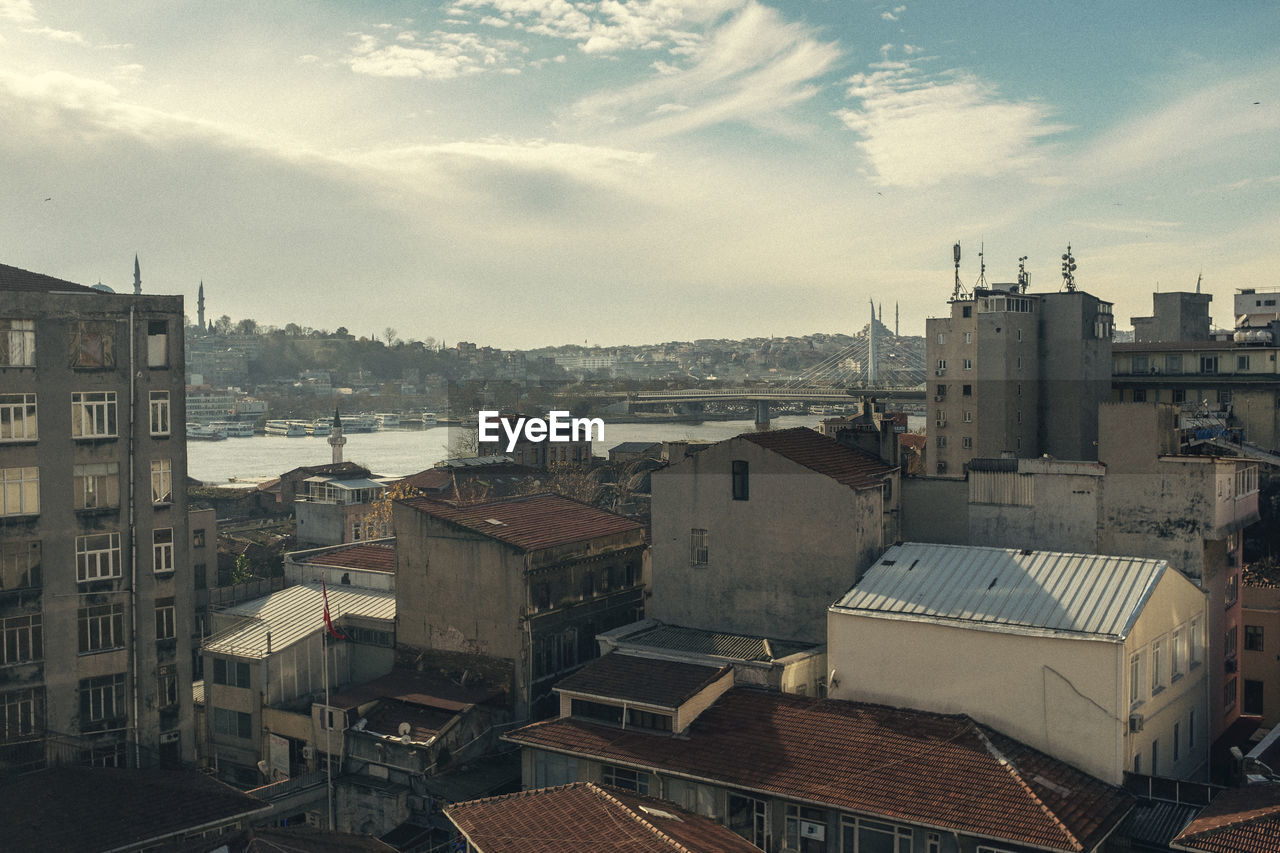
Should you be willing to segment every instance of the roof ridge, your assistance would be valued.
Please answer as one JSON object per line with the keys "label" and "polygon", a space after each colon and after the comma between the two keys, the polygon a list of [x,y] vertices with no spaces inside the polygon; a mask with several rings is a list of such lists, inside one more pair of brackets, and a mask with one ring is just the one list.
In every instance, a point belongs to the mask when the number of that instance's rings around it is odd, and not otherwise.
{"label": "roof ridge", "polygon": [[656,835],[659,840],[667,843],[680,853],[697,853],[670,836],[658,827],[637,813],[632,808],[602,787],[593,782],[587,782],[587,787],[596,794],[615,804],[620,808],[633,820]]}
{"label": "roof ridge", "polygon": [[1242,827],[1261,820],[1273,820],[1280,816],[1280,801],[1274,805],[1269,807],[1270,811],[1260,814],[1255,814],[1251,816],[1242,816],[1237,819],[1212,826],[1191,834],[1180,834],[1177,838],[1190,840],[1219,832],[1223,830]]}
{"label": "roof ridge", "polygon": [[1084,845],[1056,814],[1030,786],[1016,766],[995,744],[986,734],[982,727],[969,716],[968,724],[984,744],[987,750],[1032,799],[1041,810],[1064,835],[1077,851],[1084,851]]}
{"label": "roof ridge", "polygon": [[591,787],[594,783],[583,781],[576,781],[560,785],[528,789],[469,800],[458,803],[452,803],[445,807],[446,812],[458,806],[470,806],[480,804],[484,804],[511,799],[527,797],[531,795],[551,791],[568,790],[581,787]]}

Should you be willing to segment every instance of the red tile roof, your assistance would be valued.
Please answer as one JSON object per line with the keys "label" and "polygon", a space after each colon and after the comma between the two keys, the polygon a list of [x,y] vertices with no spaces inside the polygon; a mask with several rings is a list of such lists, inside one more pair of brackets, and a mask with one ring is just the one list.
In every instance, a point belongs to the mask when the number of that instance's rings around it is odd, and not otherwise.
{"label": "red tile roof", "polygon": [[32,272],[0,263],[0,290],[9,291],[47,292],[66,292],[103,294],[103,291],[59,279],[46,275]]}
{"label": "red tile roof", "polygon": [[558,682],[554,688],[559,691],[610,698],[631,702],[640,702],[674,710],[700,690],[732,670],[729,665],[719,667],[644,657],[614,652],[597,659]]}
{"label": "red tile roof", "polygon": [[397,502],[432,516],[527,551],[551,547],[632,532],[643,534],[643,526],[630,519],[558,495],[542,494],[460,506],[428,498],[412,498]]}
{"label": "red tile roof", "polygon": [[396,568],[396,559],[395,546],[390,544],[377,544],[361,543],[315,555],[305,559],[303,563],[332,567],[395,573]]}
{"label": "red tile roof", "polygon": [[1219,853],[1280,853],[1280,785],[1264,784],[1224,790],[1169,844],[1173,849]]}
{"label": "red tile roof", "polygon": [[393,699],[420,706],[454,712],[498,698],[501,692],[485,686],[461,686],[442,676],[431,673],[398,668],[385,675],[343,690],[330,698],[329,705],[338,708],[350,709],[381,699]]}
{"label": "red tile roof", "polygon": [[856,489],[880,486],[884,476],[894,470],[873,454],[844,446],[835,440],[806,427],[797,427],[789,429],[742,434],[740,438],[772,451],[794,462]]}
{"label": "red tile roof", "polygon": [[760,853],[757,848],[724,826],[665,802],[590,783],[575,783],[564,786],[534,790],[446,806],[445,813],[480,853],[594,853],[605,849],[644,853]]}
{"label": "red tile roof", "polygon": [[564,718],[537,723],[508,734],[505,739],[523,746],[590,757],[625,766],[709,779],[731,786],[910,823],[924,824],[964,834],[1064,851],[1093,850],[1133,807],[1129,794],[960,715],[946,715],[860,703],[809,698],[749,688],[733,688],[700,715],[682,738],[622,730],[577,719]]}

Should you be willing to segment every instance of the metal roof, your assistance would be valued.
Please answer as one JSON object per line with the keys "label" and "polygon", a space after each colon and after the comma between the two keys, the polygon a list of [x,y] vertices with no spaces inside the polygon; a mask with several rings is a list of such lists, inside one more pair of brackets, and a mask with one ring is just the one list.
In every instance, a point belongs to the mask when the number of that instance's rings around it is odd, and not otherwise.
{"label": "metal roof", "polygon": [[652,628],[620,638],[621,643],[628,646],[692,653],[746,661],[773,661],[800,652],[815,649],[816,645],[747,635],[733,634],[673,625],[657,624]]}
{"label": "metal roof", "polygon": [[1122,639],[1127,635],[1168,565],[1166,561],[1142,558],[964,546],[905,543],[890,548],[831,610],[911,620],[957,622],[984,629],[1031,633],[1070,633]]}
{"label": "metal roof", "polygon": [[[225,609],[222,614],[243,617],[244,622],[209,638],[202,646],[205,651],[255,659],[265,658],[268,654],[268,634],[270,634],[270,653],[277,652],[324,628],[322,591],[319,583],[305,583],[293,586],[261,598]],[[327,589],[331,618],[336,624],[343,615],[354,615],[375,619],[394,620],[396,613],[395,592],[339,585]]]}

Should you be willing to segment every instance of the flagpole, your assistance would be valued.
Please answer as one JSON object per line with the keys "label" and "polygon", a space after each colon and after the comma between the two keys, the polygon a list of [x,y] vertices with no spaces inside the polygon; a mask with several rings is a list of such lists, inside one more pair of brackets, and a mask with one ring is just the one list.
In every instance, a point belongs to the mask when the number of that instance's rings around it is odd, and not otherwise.
{"label": "flagpole", "polygon": [[332,714],[329,704],[330,699],[329,690],[327,643],[327,628],[322,633],[322,651],[324,675],[325,704],[324,719],[326,735],[326,792],[328,819],[328,827],[330,831],[335,831],[332,779],[332,761],[331,744]]}

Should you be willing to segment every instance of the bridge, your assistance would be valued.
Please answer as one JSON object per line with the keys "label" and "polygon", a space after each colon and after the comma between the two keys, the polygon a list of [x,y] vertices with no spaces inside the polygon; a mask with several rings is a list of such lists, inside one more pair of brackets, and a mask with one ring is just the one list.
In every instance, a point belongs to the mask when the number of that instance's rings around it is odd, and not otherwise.
{"label": "bridge", "polygon": [[758,386],[752,387],[635,392],[620,395],[630,404],[669,404],[699,402],[754,402],[756,406],[756,424],[769,422],[769,403],[829,403],[857,405],[865,398],[908,400],[923,400],[926,394],[923,387],[904,388],[900,387],[852,387],[847,389],[779,387]]}

